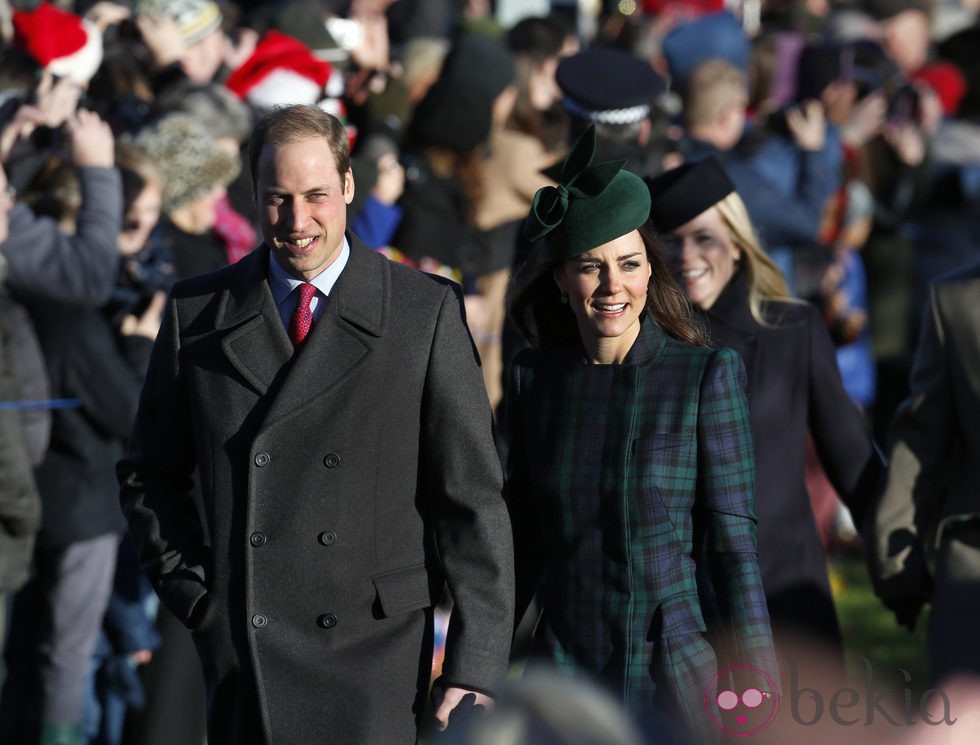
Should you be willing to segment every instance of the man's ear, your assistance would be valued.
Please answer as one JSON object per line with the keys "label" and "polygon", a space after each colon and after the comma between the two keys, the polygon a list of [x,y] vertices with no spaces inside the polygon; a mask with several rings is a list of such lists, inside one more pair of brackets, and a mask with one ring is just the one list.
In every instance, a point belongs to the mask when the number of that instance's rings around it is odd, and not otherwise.
{"label": "man's ear", "polygon": [[355,186],[352,169],[348,169],[343,178],[343,183],[345,203],[349,205],[353,200],[354,196]]}

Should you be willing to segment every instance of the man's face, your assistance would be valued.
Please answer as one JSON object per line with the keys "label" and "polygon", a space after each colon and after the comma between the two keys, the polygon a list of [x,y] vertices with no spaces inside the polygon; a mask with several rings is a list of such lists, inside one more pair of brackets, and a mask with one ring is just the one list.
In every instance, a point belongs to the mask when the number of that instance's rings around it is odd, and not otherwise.
{"label": "man's face", "polygon": [[351,170],[341,175],[328,145],[323,139],[311,137],[279,146],[266,145],[260,154],[257,166],[256,195],[261,232],[279,264],[292,276],[307,281],[317,276],[337,258],[343,244],[346,221],[346,209],[354,194],[354,184]]}
{"label": "man's face", "polygon": [[200,84],[210,83],[216,76],[227,54],[228,41],[220,28],[213,31],[201,40],[187,46],[181,58],[182,71],[195,83]]}

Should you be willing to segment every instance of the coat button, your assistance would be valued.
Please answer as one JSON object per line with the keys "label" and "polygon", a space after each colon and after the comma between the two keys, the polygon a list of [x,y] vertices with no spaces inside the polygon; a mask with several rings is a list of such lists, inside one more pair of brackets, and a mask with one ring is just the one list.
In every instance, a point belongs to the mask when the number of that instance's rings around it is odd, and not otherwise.
{"label": "coat button", "polygon": [[334,613],[327,613],[320,616],[317,620],[317,625],[324,629],[328,629],[336,627],[338,620]]}
{"label": "coat button", "polygon": [[268,618],[263,614],[256,614],[251,617],[251,622],[254,628],[259,629],[266,627],[268,624]]}
{"label": "coat button", "polygon": [[263,467],[267,465],[271,462],[271,457],[269,453],[263,451],[258,453],[254,457],[254,461],[255,465],[259,467]]}
{"label": "coat button", "polygon": [[337,538],[336,534],[332,531],[324,531],[319,534],[318,539],[319,543],[325,546],[331,545],[335,542]]}
{"label": "coat button", "polygon": [[324,458],[324,465],[328,468],[334,468],[338,466],[340,462],[339,456],[335,453],[328,453]]}
{"label": "coat button", "polygon": [[259,547],[264,545],[268,541],[264,533],[258,532],[253,532],[250,536],[250,544],[254,547]]}

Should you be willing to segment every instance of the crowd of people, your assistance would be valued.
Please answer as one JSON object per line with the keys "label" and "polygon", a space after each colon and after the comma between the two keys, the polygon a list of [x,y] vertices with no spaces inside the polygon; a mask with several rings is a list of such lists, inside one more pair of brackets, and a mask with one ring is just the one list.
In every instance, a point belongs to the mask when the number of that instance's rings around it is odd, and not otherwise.
{"label": "crowd of people", "polygon": [[[419,736],[463,745],[565,742],[561,695],[594,741],[698,745],[733,736],[788,736],[765,715],[804,657],[839,689],[845,679],[844,639],[832,597],[827,553],[842,548],[865,558],[872,586],[897,623],[913,630],[927,604],[930,686],[970,691],[980,660],[970,621],[980,607],[977,483],[980,273],[980,2],[968,0],[650,0],[633,3],[496,3],[480,0],[0,0],[0,742],[16,745],[180,745],[300,742],[411,743]],[[527,687],[501,686],[528,663]]]}

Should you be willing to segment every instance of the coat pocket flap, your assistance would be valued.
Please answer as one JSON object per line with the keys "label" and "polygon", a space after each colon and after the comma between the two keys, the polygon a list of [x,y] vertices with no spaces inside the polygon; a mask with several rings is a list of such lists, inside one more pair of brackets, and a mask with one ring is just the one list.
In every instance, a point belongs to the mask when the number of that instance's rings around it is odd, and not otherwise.
{"label": "coat pocket flap", "polygon": [[677,594],[666,599],[660,604],[661,626],[661,635],[666,638],[680,636],[685,634],[702,633],[706,631],[706,624],[701,609],[697,594]]}
{"label": "coat pocket flap", "polygon": [[382,612],[387,617],[430,606],[432,602],[430,592],[428,571],[424,565],[418,565],[388,572],[373,578]]}

